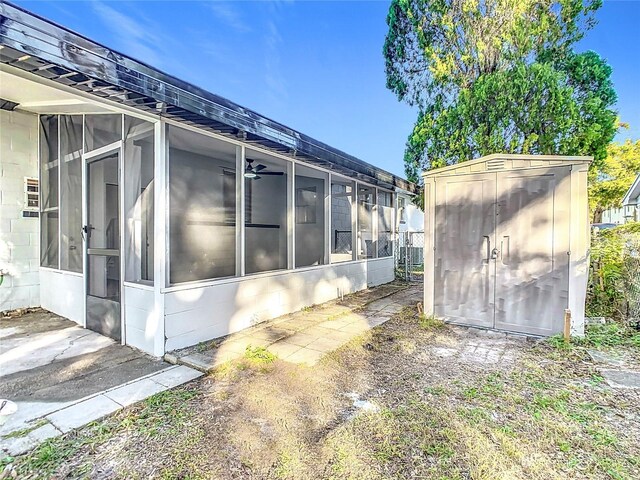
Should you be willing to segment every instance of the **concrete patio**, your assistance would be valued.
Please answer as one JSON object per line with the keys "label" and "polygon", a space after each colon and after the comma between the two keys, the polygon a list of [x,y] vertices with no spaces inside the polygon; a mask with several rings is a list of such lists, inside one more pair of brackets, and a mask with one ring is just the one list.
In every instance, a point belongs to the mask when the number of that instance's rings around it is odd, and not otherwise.
{"label": "concrete patio", "polygon": [[201,373],[184,366],[176,367],[116,342],[54,314],[41,310],[16,317],[0,320],[0,397],[15,402],[19,409],[0,428],[0,444],[3,452],[12,455],[23,453],[48,438],[54,437],[89,423],[126,406],[200,376]]}
{"label": "concrete patio", "polygon": [[376,326],[381,325],[406,306],[413,305],[421,301],[422,291],[420,286],[408,286],[401,284],[388,284],[349,296],[344,299],[310,307],[294,313],[269,321],[219,340],[165,354],[166,361],[186,365],[204,372],[209,372],[229,361],[240,358],[245,354],[247,347],[264,347],[279,358],[288,362],[313,366],[326,354],[339,348],[355,337]]}

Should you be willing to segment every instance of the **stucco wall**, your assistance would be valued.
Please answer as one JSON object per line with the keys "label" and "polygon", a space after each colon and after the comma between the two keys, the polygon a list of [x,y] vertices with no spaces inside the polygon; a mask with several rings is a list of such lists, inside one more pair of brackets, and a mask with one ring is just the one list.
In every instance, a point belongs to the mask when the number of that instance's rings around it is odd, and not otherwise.
{"label": "stucco wall", "polygon": [[40,305],[39,280],[39,217],[23,217],[25,199],[24,188],[24,177],[38,177],[38,148],[37,141],[38,129],[37,116],[14,111],[0,110],[0,269],[5,274],[0,290],[0,311],[9,310]]}

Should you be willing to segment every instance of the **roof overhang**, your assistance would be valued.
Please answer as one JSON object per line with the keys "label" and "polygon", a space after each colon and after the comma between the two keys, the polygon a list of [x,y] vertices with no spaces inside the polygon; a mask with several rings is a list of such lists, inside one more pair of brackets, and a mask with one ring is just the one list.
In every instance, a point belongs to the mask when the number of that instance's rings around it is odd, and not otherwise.
{"label": "roof overhang", "polygon": [[414,184],[250,110],[121,54],[19,7],[3,2],[0,6],[0,62],[101,98],[112,101],[150,113],[179,121],[186,124],[236,138],[369,183],[391,189],[399,188],[411,192],[417,191]]}

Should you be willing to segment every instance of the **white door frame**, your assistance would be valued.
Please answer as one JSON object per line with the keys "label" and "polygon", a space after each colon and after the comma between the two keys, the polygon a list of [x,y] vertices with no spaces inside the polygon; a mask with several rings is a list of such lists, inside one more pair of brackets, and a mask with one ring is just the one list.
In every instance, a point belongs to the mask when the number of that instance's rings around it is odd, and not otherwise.
{"label": "white door frame", "polygon": [[[88,180],[88,164],[99,160],[103,157],[113,153],[118,153],[118,175],[119,191],[118,195],[119,233],[119,241],[120,253],[119,257],[120,279],[120,309],[121,337],[120,342],[122,345],[126,344],[125,311],[124,304],[125,300],[124,295],[124,280],[123,275],[124,271],[124,229],[125,225],[124,220],[124,169],[122,168],[123,158],[123,141],[119,140],[82,155],[82,179],[83,183],[82,196],[82,226],[87,225],[88,217],[88,203],[89,199],[87,182]],[[83,301],[84,305],[83,310],[83,327],[87,329],[87,305],[88,283],[89,279],[88,270],[87,238],[83,234]]]}

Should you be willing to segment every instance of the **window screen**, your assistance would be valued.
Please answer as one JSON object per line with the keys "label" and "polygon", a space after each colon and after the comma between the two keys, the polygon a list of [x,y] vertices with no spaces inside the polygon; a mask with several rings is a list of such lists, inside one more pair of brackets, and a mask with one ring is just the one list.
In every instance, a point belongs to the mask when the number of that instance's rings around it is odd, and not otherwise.
{"label": "window screen", "polygon": [[122,114],[93,114],[85,116],[85,150],[88,152],[116,142],[122,139]]}
{"label": "window screen", "polygon": [[393,253],[393,211],[392,194],[389,192],[378,190],[378,234],[377,253],[378,257],[390,257]]}
{"label": "window screen", "polygon": [[59,125],[57,116],[44,115],[40,116],[40,171],[41,213],[40,218],[41,232],[41,266],[47,267],[58,268],[59,256],[59,225],[58,192],[59,170],[58,166],[59,148]]}
{"label": "window screen", "polygon": [[287,268],[287,231],[288,227],[287,218],[287,176],[288,162],[253,151],[247,149],[246,156],[247,161],[244,168],[245,182],[245,270],[247,274]]}
{"label": "window screen", "polygon": [[358,205],[358,241],[357,250],[359,259],[368,258],[375,258],[375,243],[373,225],[373,212],[375,204],[375,189],[358,183],[357,191]]}
{"label": "window screen", "polygon": [[235,175],[236,146],[210,137],[169,125],[168,130],[169,154],[170,225],[170,280],[172,284],[183,282],[234,276],[236,266],[236,226],[235,221],[236,193],[229,180]]}
{"label": "window screen", "polygon": [[295,266],[299,267],[325,264],[325,201],[327,194],[328,175],[317,170],[296,164],[295,172]]}
{"label": "window screen", "polygon": [[331,194],[331,229],[330,233],[331,239],[331,263],[353,260],[353,230],[352,207],[354,195],[354,183],[346,180],[338,180],[332,177]]}
{"label": "window screen", "polygon": [[125,253],[125,280],[130,282],[153,283],[154,260],[154,124],[125,115],[124,174]]}
{"label": "window screen", "polygon": [[61,115],[59,119],[60,125],[60,187],[60,269],[82,273],[83,268],[82,261],[82,239],[81,235],[82,221],[82,115]]}

